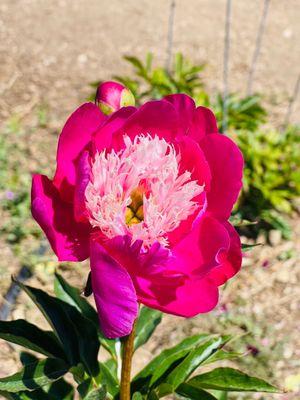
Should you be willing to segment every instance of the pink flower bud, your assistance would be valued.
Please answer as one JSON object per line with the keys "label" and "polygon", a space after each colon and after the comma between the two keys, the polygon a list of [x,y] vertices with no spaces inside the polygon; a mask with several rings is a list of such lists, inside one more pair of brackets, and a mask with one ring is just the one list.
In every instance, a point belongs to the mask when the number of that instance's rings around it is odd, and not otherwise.
{"label": "pink flower bud", "polygon": [[128,106],[134,106],[135,102],[135,99],[131,91],[123,85],[119,83],[112,81],[108,81],[100,84],[97,89],[95,101],[96,104],[105,115],[108,115],[118,110],[123,107]]}

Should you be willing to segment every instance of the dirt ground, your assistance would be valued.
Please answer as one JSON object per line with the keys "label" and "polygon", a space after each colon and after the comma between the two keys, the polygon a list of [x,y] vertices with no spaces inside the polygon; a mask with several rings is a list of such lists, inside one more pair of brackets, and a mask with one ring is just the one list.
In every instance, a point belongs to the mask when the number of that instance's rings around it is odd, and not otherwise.
{"label": "dirt ground", "polygon": [[[15,116],[19,117],[27,136],[21,136],[24,148],[30,149],[27,159],[22,165],[26,172],[52,173],[54,167],[55,149],[58,132],[69,113],[90,94],[89,83],[99,79],[110,79],[113,74],[130,74],[131,70],[122,59],[122,55],[129,54],[144,57],[147,51],[152,51],[160,64],[166,61],[169,0],[124,0],[0,0],[0,130]],[[299,258],[300,238],[299,221],[294,221],[292,240],[284,242],[274,233],[272,243],[254,250],[245,257],[243,271],[223,290],[219,308],[208,316],[201,316],[189,321],[167,316],[150,343],[136,357],[137,368],[162,346],[168,346],[186,335],[204,330],[217,331],[224,328],[233,331],[233,326],[244,326],[254,331],[252,339],[260,349],[260,357],[253,356],[248,368],[255,368],[281,386],[292,386],[293,393],[268,397],[284,400],[299,399],[300,393],[299,333],[300,327],[299,298]],[[255,75],[254,90],[263,93],[265,103],[270,112],[272,123],[278,126],[283,122],[289,98],[293,91],[299,72],[300,48],[300,0],[271,0],[265,35]],[[177,0],[175,9],[174,52],[180,51],[196,63],[206,62],[204,80],[210,92],[222,89],[222,71],[225,0]],[[241,0],[233,2],[229,80],[230,90],[245,93],[249,68],[264,0]],[[10,283],[10,275],[18,269],[18,261],[0,237],[1,267],[0,294],[4,293]],[[17,349],[0,341],[0,377],[16,371]],[[26,298],[21,297],[12,318],[28,317],[32,320],[41,319],[32,312],[32,306]],[[40,270],[32,281],[33,285],[51,286],[52,275]],[[47,128],[37,128],[37,113],[41,106],[47,110]],[[294,104],[291,122],[299,123],[300,98]],[[64,272],[75,284],[85,273],[71,270]],[[269,358],[267,365],[264,356]]]}
{"label": "dirt ground", "polygon": [[[6,118],[13,113],[29,114],[34,105],[44,102],[50,105],[51,111],[60,121],[83,100],[88,89],[88,82],[108,78],[113,74],[128,72],[128,67],[120,60],[123,54],[133,54],[143,57],[147,51],[152,51],[160,62],[166,59],[169,0],[125,0],[0,0],[0,48],[1,60],[0,71],[1,115]],[[272,114],[281,120],[299,73],[299,59],[300,55],[299,34],[300,0],[271,0],[265,35],[255,75],[254,90],[264,93],[266,100],[272,101]],[[222,89],[222,72],[225,0],[178,0],[175,12],[174,51],[181,51],[195,62],[206,62],[205,80],[211,90]],[[240,0],[233,3],[232,20],[229,85],[231,90],[245,92],[249,65],[252,57],[257,30],[264,0]],[[300,107],[298,102],[293,114],[293,121],[297,122]]]}

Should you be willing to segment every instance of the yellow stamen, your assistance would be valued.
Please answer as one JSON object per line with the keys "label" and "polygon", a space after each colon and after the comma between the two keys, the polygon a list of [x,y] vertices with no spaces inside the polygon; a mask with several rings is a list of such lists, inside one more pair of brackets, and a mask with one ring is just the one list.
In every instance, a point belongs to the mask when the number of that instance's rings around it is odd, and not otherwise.
{"label": "yellow stamen", "polygon": [[125,221],[128,226],[139,223],[144,220],[143,207],[143,190],[140,188],[136,188],[138,189],[133,190],[130,197],[131,197],[131,202],[129,206],[127,206],[125,214]]}

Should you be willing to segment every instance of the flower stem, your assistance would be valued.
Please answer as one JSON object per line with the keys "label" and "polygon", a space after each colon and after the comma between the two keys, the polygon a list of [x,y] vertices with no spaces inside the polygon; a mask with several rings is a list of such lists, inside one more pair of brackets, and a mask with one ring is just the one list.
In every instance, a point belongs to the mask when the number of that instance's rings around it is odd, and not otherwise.
{"label": "flower stem", "polygon": [[131,374],[132,358],[134,350],[135,327],[136,323],[134,323],[132,331],[126,338],[124,338],[122,361],[121,381],[120,386],[120,400],[131,400],[130,385]]}

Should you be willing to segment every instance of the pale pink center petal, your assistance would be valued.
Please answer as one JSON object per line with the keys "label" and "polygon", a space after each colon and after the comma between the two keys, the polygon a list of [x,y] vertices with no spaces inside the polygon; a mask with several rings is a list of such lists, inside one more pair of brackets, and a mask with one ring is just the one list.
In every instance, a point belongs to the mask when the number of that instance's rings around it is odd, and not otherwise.
{"label": "pale pink center petal", "polygon": [[97,153],[92,164],[90,181],[85,191],[86,203],[89,215],[89,219],[92,226],[100,229],[109,239],[119,235],[131,235],[132,241],[142,240],[145,247],[149,247],[155,242],[160,242],[164,247],[168,245],[166,236],[168,232],[172,231],[179,226],[180,222],[196,211],[200,206],[194,199],[204,190],[204,183],[191,180],[191,171],[185,171],[180,174],[180,154],[176,154],[174,147],[161,138],[148,135],[139,135],[132,140],[128,137],[124,138],[125,148],[117,153],[112,150],[109,154],[105,151]]}

